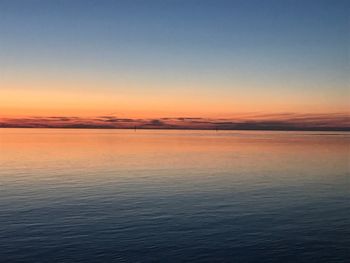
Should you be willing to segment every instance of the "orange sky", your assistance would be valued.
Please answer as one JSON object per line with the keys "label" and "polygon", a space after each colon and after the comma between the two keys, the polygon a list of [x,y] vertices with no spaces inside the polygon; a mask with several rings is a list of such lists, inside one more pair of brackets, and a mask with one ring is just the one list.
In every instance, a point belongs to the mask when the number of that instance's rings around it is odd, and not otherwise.
{"label": "orange sky", "polygon": [[236,94],[232,91],[218,93],[205,90],[197,93],[195,89],[190,90],[172,89],[162,92],[142,92],[138,94],[132,88],[123,92],[113,91],[107,89],[100,91],[78,88],[67,89],[53,88],[49,89],[29,88],[7,85],[12,88],[0,88],[0,113],[2,117],[41,116],[92,116],[112,114],[122,117],[143,118],[152,118],[181,116],[186,117],[231,117],[248,113],[282,113],[286,112],[303,113],[322,113],[349,112],[346,96],[341,97],[313,96],[306,94],[278,94],[274,95],[262,92],[243,94],[239,92]]}
{"label": "orange sky", "polygon": [[[146,119],[170,117],[238,118],[243,115],[294,113],[292,114],[317,114],[350,113],[349,68],[348,53],[349,49],[348,14],[343,6],[329,2],[322,5],[307,4],[299,6],[289,3],[281,5],[273,2],[270,9],[257,0],[257,7],[240,2],[220,1],[213,6],[212,1],[204,2],[199,6],[195,1],[185,1],[176,8],[170,3],[162,5],[151,3],[135,5],[127,1],[122,3],[109,2],[93,9],[79,1],[73,5],[77,12],[72,12],[70,2],[55,4],[48,2],[35,1],[24,4],[8,1],[0,10],[0,17],[5,17],[0,24],[2,35],[0,53],[0,118],[8,117],[15,118],[33,116],[45,117],[52,116],[67,116],[92,117],[102,115],[110,115],[127,118],[141,118]],[[261,7],[266,12],[257,12]]]}

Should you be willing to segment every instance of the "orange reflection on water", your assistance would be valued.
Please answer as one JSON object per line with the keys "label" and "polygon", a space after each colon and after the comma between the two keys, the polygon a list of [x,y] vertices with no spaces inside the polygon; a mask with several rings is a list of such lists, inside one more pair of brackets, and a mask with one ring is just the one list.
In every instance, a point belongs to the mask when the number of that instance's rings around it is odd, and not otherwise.
{"label": "orange reflection on water", "polygon": [[20,173],[27,172],[33,174],[49,168],[56,169],[58,174],[62,173],[77,172],[83,173],[87,178],[93,175],[97,176],[104,171],[135,171],[146,170],[153,171],[166,170],[179,171],[189,169],[193,171],[210,170],[214,173],[222,171],[230,171],[234,174],[244,173],[254,175],[270,171],[291,172],[297,177],[310,170],[322,169],[323,173],[329,171],[329,174],[345,173],[348,169],[349,147],[350,137],[348,133],[283,132],[213,131],[173,131],[151,130],[93,130],[53,129],[1,129],[0,134],[0,162],[2,176],[8,176],[7,170],[15,169]]}

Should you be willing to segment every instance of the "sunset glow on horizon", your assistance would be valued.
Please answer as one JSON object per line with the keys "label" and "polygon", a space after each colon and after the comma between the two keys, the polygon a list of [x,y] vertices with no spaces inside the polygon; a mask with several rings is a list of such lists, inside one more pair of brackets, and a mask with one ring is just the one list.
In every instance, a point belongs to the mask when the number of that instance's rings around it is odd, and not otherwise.
{"label": "sunset glow on horizon", "polygon": [[[99,116],[148,120],[167,118],[198,118],[214,120],[247,121],[259,121],[259,115],[270,115],[263,121],[285,121],[284,115],[307,116],[332,127],[337,123],[343,128],[349,128],[349,43],[349,2],[344,1],[277,1],[68,1],[0,1],[1,32],[0,53],[0,126],[4,127],[27,118],[74,117],[90,121]],[[50,127],[49,123],[39,122],[39,126]]]}
{"label": "sunset glow on horizon", "polygon": [[0,262],[92,262],[210,262],[309,263],[349,262],[350,230],[350,0],[0,0]]}

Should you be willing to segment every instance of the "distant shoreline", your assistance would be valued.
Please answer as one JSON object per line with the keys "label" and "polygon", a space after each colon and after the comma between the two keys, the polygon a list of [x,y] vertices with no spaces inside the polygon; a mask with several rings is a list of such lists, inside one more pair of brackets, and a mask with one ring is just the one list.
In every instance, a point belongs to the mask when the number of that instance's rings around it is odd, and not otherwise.
{"label": "distant shoreline", "polygon": [[303,131],[318,132],[316,131],[323,132],[350,132],[350,127],[338,128],[322,128],[324,129],[316,128],[294,129],[280,129],[276,128],[262,129],[257,129],[259,128],[253,129],[215,129],[207,128],[209,129],[199,128],[183,128],[179,127],[169,128],[149,128],[145,127],[127,128],[119,127],[121,128],[115,127],[29,127],[23,126],[17,127],[3,126],[5,127],[0,127],[0,129],[70,129],[93,130],[148,130],[170,130],[193,131],[218,131],[216,132],[223,131],[287,131]]}
{"label": "distant shoreline", "polygon": [[265,115],[254,115],[246,117],[243,116],[234,118],[214,118],[192,117],[135,118],[122,118],[110,115],[89,117],[67,116],[35,116],[11,118],[0,117],[0,128],[51,128],[74,129],[116,129],[147,130],[151,129],[158,130],[206,130],[229,131],[233,130],[270,131],[350,131],[350,117],[348,113],[320,114],[301,114],[287,113],[289,114]]}

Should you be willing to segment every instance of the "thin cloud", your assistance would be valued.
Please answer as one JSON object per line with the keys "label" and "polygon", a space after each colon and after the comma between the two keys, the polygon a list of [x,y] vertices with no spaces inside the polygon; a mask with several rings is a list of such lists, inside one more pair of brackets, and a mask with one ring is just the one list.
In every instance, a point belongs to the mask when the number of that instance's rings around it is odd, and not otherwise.
{"label": "thin cloud", "polygon": [[346,113],[318,114],[308,114],[282,113],[280,114],[247,114],[244,118],[240,117],[223,119],[223,118],[180,117],[171,118],[145,119],[118,118],[114,116],[101,116],[89,118],[64,116],[39,117],[39,116],[20,118],[0,118],[0,127],[5,128],[98,128],[105,129],[118,128],[130,128],[159,129],[211,129],[234,130],[309,130],[350,131],[350,116]]}

